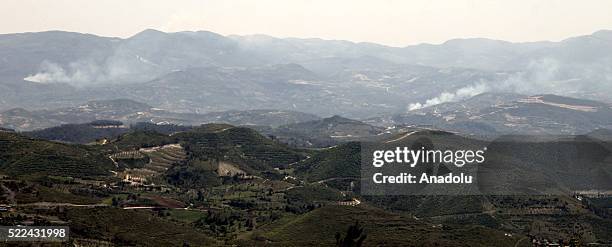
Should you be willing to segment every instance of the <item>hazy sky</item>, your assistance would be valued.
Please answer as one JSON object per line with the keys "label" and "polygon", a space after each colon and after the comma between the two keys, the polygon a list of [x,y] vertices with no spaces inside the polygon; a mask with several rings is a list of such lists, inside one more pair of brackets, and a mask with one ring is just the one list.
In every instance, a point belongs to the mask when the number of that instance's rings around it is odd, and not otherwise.
{"label": "hazy sky", "polygon": [[176,0],[169,1],[146,0],[0,0],[0,33],[8,33],[50,30],[62,30],[92,33],[97,35],[127,37],[147,28],[152,28],[164,31],[206,30],[224,34],[267,34],[279,37],[313,37],[373,42],[397,46],[419,43],[439,43],[453,38],[482,37],[514,41],[558,40],[572,36],[588,34],[601,29],[612,29],[612,1],[608,0],[448,0],[444,1],[434,0],[262,0]]}

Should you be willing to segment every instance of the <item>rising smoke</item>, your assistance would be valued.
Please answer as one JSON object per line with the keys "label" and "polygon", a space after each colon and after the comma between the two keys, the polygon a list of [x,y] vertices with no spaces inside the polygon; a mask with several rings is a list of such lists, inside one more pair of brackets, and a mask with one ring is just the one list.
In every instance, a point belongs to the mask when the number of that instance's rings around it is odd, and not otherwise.
{"label": "rising smoke", "polygon": [[488,85],[481,83],[482,84],[473,85],[461,88],[453,93],[445,92],[441,93],[439,96],[426,100],[424,104],[418,103],[413,103],[409,105],[408,110],[411,111],[443,103],[450,102],[459,101],[488,91]]}
{"label": "rising smoke", "polygon": [[76,86],[84,86],[103,83],[126,82],[136,82],[150,80],[163,73],[164,70],[153,65],[145,59],[139,56],[126,57],[120,55],[108,57],[104,62],[96,62],[95,59],[82,59],[62,66],[61,64],[46,60],[41,63],[37,73],[28,75],[23,80],[40,83],[67,83]]}
{"label": "rising smoke", "polygon": [[[493,81],[482,81],[460,88],[453,92],[443,92],[435,97],[428,99],[423,103],[417,102],[409,104],[407,108],[410,111],[416,110],[448,102],[454,102],[466,99],[482,93],[490,92],[499,93],[513,93],[529,95],[538,94],[553,94],[569,96],[576,96],[580,97],[585,95],[597,97],[598,94],[604,94],[612,93],[610,85],[612,82],[607,74],[603,75],[599,73],[592,72],[583,68],[576,68],[570,65],[563,65],[554,59],[547,58],[530,61],[525,70],[516,72],[509,73],[505,79]],[[601,72],[603,70],[593,70]]]}
{"label": "rising smoke", "polygon": [[107,76],[103,72],[97,64],[87,61],[72,62],[65,68],[58,64],[48,61],[43,61],[40,66],[39,72],[25,77],[23,80],[40,83],[53,83],[60,82],[58,83],[80,84],[82,85],[106,80]]}

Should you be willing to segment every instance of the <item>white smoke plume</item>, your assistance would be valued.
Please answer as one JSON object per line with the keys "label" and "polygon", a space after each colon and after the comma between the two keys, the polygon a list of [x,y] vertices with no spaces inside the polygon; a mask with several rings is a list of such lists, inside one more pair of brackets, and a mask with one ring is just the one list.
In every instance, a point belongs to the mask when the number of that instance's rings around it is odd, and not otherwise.
{"label": "white smoke plume", "polygon": [[107,77],[100,67],[93,62],[85,61],[72,62],[65,68],[58,64],[48,61],[43,61],[40,66],[39,73],[29,75],[23,80],[40,83],[67,83],[79,85],[84,85],[105,80]]}
{"label": "white smoke plume", "polygon": [[60,82],[64,82],[69,80],[69,76],[68,76],[63,68],[57,64],[45,61],[41,65],[41,71],[36,74],[30,75],[24,78],[24,80],[28,81],[41,83]]}
{"label": "white smoke plume", "polygon": [[473,85],[461,88],[454,92],[453,93],[445,92],[442,93],[436,97],[426,100],[425,104],[417,103],[413,103],[409,105],[408,110],[411,111],[443,103],[457,101],[469,98],[474,96],[488,91],[488,86],[483,83]]}
{"label": "white smoke plume", "polygon": [[[595,85],[599,85],[604,84],[607,89],[603,91],[608,91],[610,84],[610,80],[602,79],[602,75],[595,76],[584,69],[577,69],[570,66],[563,66],[556,60],[547,58],[532,61],[527,65],[525,70],[511,73],[504,79],[496,81],[483,81],[459,89],[454,92],[444,92],[433,98],[428,99],[424,103],[418,102],[409,104],[407,108],[410,111],[449,102],[454,102],[466,99],[482,93],[490,92],[505,93],[514,93],[530,95],[537,94],[553,94],[569,96],[580,96],[580,94],[587,94],[596,90],[602,91],[602,87],[596,89]],[[593,83],[584,83],[588,81]]]}

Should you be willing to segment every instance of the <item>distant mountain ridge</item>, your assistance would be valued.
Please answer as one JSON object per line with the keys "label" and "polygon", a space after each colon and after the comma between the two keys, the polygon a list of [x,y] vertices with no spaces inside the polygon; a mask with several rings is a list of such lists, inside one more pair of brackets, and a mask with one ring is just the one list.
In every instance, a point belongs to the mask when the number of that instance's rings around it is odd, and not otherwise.
{"label": "distant mountain ridge", "polygon": [[[129,62],[121,61],[126,65],[136,62],[167,71],[191,67],[220,66],[258,66],[265,64],[301,63],[306,61],[325,58],[356,58],[368,56],[399,64],[417,64],[435,67],[458,67],[491,70],[516,70],[530,64],[524,63],[508,66],[513,60],[528,59],[527,55],[545,55],[556,54],[557,58],[567,59],[575,56],[584,60],[594,56],[595,60],[605,59],[602,53],[596,52],[602,48],[609,49],[612,38],[612,31],[608,30],[597,31],[590,35],[572,37],[559,42],[548,41],[517,43],[483,38],[453,39],[438,45],[424,44],[401,47],[393,47],[371,43],[356,43],[348,41],[299,38],[278,38],[262,35],[236,35],[224,36],[208,31],[188,31],[168,33],[152,29],[148,29],[124,39],[69,32],[55,31],[32,33],[0,34],[0,50],[5,55],[18,54],[22,57],[12,56],[6,57],[0,74],[4,75],[8,72],[13,72],[25,77],[29,73],[35,73],[38,66],[45,60],[63,65],[85,58],[92,59],[96,62],[101,59],[110,59],[112,63],[120,59],[131,57]],[[120,74],[120,68],[109,68],[109,72]],[[583,53],[572,52],[570,48],[582,48]],[[13,63],[16,59],[23,61],[19,67]],[[158,76],[164,71],[157,71]],[[61,58],[59,53],[51,52],[63,52]],[[48,46],[42,48],[43,43]]]}
{"label": "distant mountain ridge", "polygon": [[[18,107],[30,109],[70,107],[87,100],[128,98],[173,111],[198,112],[263,109],[267,108],[302,111],[318,115],[342,114],[351,117],[370,117],[379,113],[397,113],[405,110],[411,103],[423,102],[440,96],[444,92],[454,94],[473,88],[481,89],[469,95],[490,91],[503,91],[529,94],[548,93],[610,102],[610,78],[608,68],[612,67],[612,62],[605,54],[612,53],[612,31],[605,30],[556,42],[515,43],[485,39],[456,39],[437,45],[424,44],[399,48],[375,44],[316,39],[278,38],[260,35],[254,36],[224,36],[207,31],[167,33],[155,30],[146,30],[131,37],[124,39],[57,31],[0,35],[0,109],[5,110]],[[321,107],[319,102],[333,107]]]}

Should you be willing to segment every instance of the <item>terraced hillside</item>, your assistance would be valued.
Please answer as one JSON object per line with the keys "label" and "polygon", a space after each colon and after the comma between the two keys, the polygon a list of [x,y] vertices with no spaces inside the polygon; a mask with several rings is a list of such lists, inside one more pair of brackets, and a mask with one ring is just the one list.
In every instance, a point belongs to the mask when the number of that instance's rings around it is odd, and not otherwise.
{"label": "terraced hillside", "polygon": [[318,181],[337,178],[344,178],[348,177],[357,178],[360,176],[360,144],[357,142],[348,142],[350,143],[343,144],[323,150],[310,158],[295,164],[296,174],[310,182]]}
{"label": "terraced hillside", "polygon": [[108,175],[110,170],[114,168],[112,162],[102,154],[101,150],[95,147],[80,145],[71,145],[29,138],[16,133],[6,132],[0,132],[0,171],[4,173],[18,176],[39,174],[71,176],[76,177],[82,177]]}
{"label": "terraced hillside", "polygon": [[129,168],[118,174],[122,179],[132,182],[141,183],[145,183],[148,178],[159,175],[163,173],[174,165],[178,164],[186,160],[187,156],[183,147],[178,144],[168,144],[168,145],[146,148],[142,148],[130,155],[115,154],[115,157],[120,157],[124,156],[128,159],[148,158],[148,162],[141,167]]}
{"label": "terraced hillside", "polygon": [[[10,204],[15,212],[2,214],[1,225],[28,224],[42,219],[70,226],[75,242],[111,243],[118,246],[177,246],[185,242],[192,246],[236,245],[242,246],[335,246],[337,235],[346,236],[348,227],[359,221],[366,235],[364,246],[529,246],[531,235],[536,239],[576,239],[586,243],[610,244],[612,223],[608,215],[609,198],[584,198],[569,194],[558,196],[370,196],[361,191],[360,181],[362,143],[350,142],[329,148],[303,150],[291,148],[250,129],[221,124],[212,124],[187,129],[177,133],[170,131],[163,133],[149,129],[126,133],[108,143],[90,146],[67,144],[32,139],[13,133],[1,133],[0,173],[3,180],[0,187],[0,200]],[[399,130],[376,140],[384,144],[415,147],[414,143],[424,139],[430,140],[436,149],[478,149],[488,145],[488,151],[506,154],[512,149],[513,159],[498,155],[498,161],[521,170],[520,164],[531,159],[534,167],[550,168],[550,175],[559,174],[559,166],[569,162],[595,166],[601,180],[609,181],[607,161],[610,153],[603,142],[585,137],[560,140],[553,143],[507,143],[500,140],[493,143],[469,138],[444,131],[415,129]],[[86,174],[99,170],[106,171],[108,176],[92,178],[70,177],[79,172]],[[13,176],[41,172],[39,177]],[[560,172],[559,180],[566,181],[570,178]],[[610,134],[601,130],[597,136]],[[524,178],[545,181],[533,176]],[[63,212],[57,210],[58,206],[64,207]],[[592,173],[584,173],[587,179]]]}
{"label": "terraced hillside", "polygon": [[179,133],[173,136],[175,138],[185,144],[185,147],[192,157],[202,160],[223,161],[235,164],[240,169],[248,174],[257,174],[263,171],[269,171],[277,167],[281,167],[298,161],[305,158],[305,154],[269,139],[261,135],[252,129],[240,127],[234,127],[230,125],[205,125],[192,131]]}
{"label": "terraced hillside", "polygon": [[262,238],[279,246],[336,246],[335,234],[346,234],[346,229],[357,221],[363,226],[363,233],[367,236],[363,242],[364,246],[457,246],[457,242],[462,242],[466,246],[515,246],[523,236],[506,236],[503,231],[480,226],[446,225],[437,225],[426,221],[404,216],[373,208],[337,206],[326,206],[314,210],[302,215],[286,218],[262,227],[257,233]]}
{"label": "terraced hillside", "polygon": [[[400,212],[413,215],[419,219],[444,226],[456,224],[463,224],[467,226],[483,226],[516,236],[520,233],[533,235],[536,239],[563,239],[567,241],[578,239],[587,243],[609,243],[612,222],[605,213],[606,205],[600,207],[588,205],[582,197],[571,196],[570,188],[581,188],[591,186],[605,186],[610,179],[609,157],[610,153],[608,143],[582,136],[572,138],[535,140],[524,136],[501,138],[493,142],[486,142],[462,137],[448,132],[438,131],[419,131],[398,135],[385,142],[400,146],[413,147],[412,143],[421,140],[430,140],[434,149],[451,150],[459,148],[471,150],[487,147],[487,159],[480,167],[482,173],[493,173],[498,176],[479,177],[480,189],[486,195],[474,196],[369,196],[361,194],[358,198],[363,204],[383,209],[389,212]],[[340,182],[351,177],[359,177],[360,167],[359,159],[360,145],[348,143],[321,151],[310,158],[295,165],[295,173],[299,178],[342,190],[349,188],[347,182]],[[319,230],[313,225],[321,225],[320,219],[310,221],[305,215],[315,215],[316,210],[286,223],[294,226],[278,224],[275,229],[266,227],[262,233],[268,240],[281,242],[288,241],[292,231],[309,232],[308,237],[313,235]],[[518,191],[522,186],[529,187],[532,193],[542,193],[542,195],[522,196],[484,196],[498,193],[502,190],[493,190],[498,185],[504,188],[513,188]],[[529,241],[527,237],[519,243],[517,238],[505,244],[512,246],[517,243],[524,244]],[[368,234],[368,240],[373,241],[379,238],[372,234]],[[593,196],[605,198],[610,197],[603,193]],[[604,216],[596,216],[586,210],[597,212]],[[358,196],[361,192],[358,185],[354,191]],[[300,227],[308,227],[308,229],[294,230]],[[333,238],[323,236],[331,242]],[[492,246],[486,243],[474,244]],[[538,185],[545,182],[548,186]]]}

